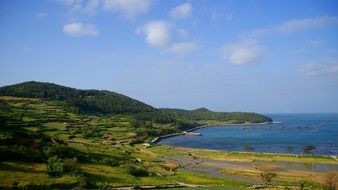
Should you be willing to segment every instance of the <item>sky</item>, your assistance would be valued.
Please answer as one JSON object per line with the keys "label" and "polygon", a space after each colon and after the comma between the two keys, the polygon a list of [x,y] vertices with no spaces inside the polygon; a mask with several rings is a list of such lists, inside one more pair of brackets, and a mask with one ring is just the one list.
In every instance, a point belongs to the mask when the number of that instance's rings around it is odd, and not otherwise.
{"label": "sky", "polygon": [[156,107],[192,109],[203,107],[216,111],[237,111],[267,113],[303,113],[338,112],[338,1],[334,0],[285,0],[281,1],[265,0],[100,0],[2,0],[0,6],[0,86],[8,85],[28,81],[50,82],[81,89],[97,89],[114,91],[134,98]]}

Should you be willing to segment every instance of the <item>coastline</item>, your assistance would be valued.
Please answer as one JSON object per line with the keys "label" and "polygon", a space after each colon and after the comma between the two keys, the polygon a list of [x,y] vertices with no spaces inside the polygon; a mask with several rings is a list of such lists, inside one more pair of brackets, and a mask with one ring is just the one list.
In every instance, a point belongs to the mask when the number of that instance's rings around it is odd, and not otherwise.
{"label": "coastline", "polygon": [[[226,126],[248,126],[259,125],[278,124],[282,122],[264,122],[262,123],[253,123],[233,124],[213,124],[203,125],[196,127],[177,133],[173,133],[159,136],[154,138],[148,143],[143,143],[143,145],[149,146],[158,145],[162,145],[158,143],[163,139],[164,139],[177,136],[190,135],[195,135],[190,133],[196,130],[205,128],[209,127],[220,126],[228,127]],[[283,156],[310,157],[329,157],[333,159],[337,162],[338,162],[338,155],[326,154],[308,154],[310,155],[299,153],[288,153],[268,152],[255,152],[235,151],[230,151],[214,149],[194,148],[175,146],[173,147],[177,147],[189,149],[199,149],[207,151],[215,151],[231,153],[249,154],[260,155],[276,155]],[[167,146],[171,146],[169,145],[164,145]]]}
{"label": "coastline", "polygon": [[175,136],[188,135],[187,133],[200,129],[209,127],[218,126],[244,126],[261,125],[274,124],[274,122],[263,122],[261,123],[252,123],[234,124],[211,124],[203,125],[193,128],[183,131],[179,133],[173,133],[159,136],[154,138],[148,143],[143,143],[146,144],[153,145],[158,143],[159,142],[163,139],[173,137]]}

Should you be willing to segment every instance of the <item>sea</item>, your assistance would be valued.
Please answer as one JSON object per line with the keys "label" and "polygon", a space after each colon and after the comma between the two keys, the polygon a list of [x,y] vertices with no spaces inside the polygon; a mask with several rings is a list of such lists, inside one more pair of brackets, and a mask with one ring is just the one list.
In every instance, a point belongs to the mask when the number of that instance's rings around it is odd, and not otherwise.
{"label": "sea", "polygon": [[[303,147],[306,145],[312,145],[316,148],[310,152],[312,154],[323,155],[329,155],[338,156],[338,113],[322,113],[314,114],[310,114],[265,114],[273,119],[274,123],[270,124],[241,126],[236,125],[222,126],[215,126],[203,128],[193,131],[201,134],[200,136],[184,135],[163,139],[158,143],[160,144],[185,147],[232,151],[246,151],[242,148],[247,145],[253,148],[252,152],[279,153],[293,153],[298,154],[303,153]],[[293,147],[288,150],[288,147]]]}

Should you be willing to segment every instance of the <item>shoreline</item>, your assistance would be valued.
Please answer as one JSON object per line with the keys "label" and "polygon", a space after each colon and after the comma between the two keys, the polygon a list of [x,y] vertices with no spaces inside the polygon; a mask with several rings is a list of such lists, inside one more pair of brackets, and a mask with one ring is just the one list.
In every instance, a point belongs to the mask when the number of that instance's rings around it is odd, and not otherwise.
{"label": "shoreline", "polygon": [[172,137],[177,136],[188,135],[187,133],[200,129],[209,127],[220,126],[248,126],[257,125],[261,125],[276,124],[273,122],[264,122],[260,123],[252,123],[234,124],[215,124],[203,125],[193,128],[177,133],[174,133],[163,135],[156,137],[149,141],[149,143],[143,143],[146,144],[153,145],[158,143],[159,142],[163,139]]}
{"label": "shoreline", "polygon": [[[254,123],[234,124],[215,124],[203,125],[193,128],[177,133],[173,133],[159,136],[154,138],[148,143],[144,143],[142,144],[147,146],[158,145],[162,145],[158,143],[163,139],[164,139],[177,136],[190,135],[187,133],[189,133],[196,130],[205,128],[209,127],[220,126],[228,127],[226,126],[246,126],[259,125],[278,124],[282,122],[264,122],[262,123]],[[298,153],[281,153],[275,152],[277,153],[271,152],[254,152],[236,151],[232,151],[213,149],[208,149],[202,148],[203,150],[210,151],[230,152],[237,153],[247,153],[261,155],[271,155],[292,156],[312,156],[317,157],[315,156],[324,157],[330,157],[338,161],[338,155],[320,154],[315,154],[309,155]],[[193,148],[187,147],[175,146],[173,147],[178,147],[190,149],[202,149],[200,148]],[[171,146],[169,145],[164,145],[167,146]]]}

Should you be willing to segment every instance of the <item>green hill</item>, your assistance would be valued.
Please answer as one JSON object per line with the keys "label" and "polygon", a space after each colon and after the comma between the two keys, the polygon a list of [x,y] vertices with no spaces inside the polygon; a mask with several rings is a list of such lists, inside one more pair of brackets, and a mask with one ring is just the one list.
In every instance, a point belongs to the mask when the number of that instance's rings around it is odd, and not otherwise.
{"label": "green hill", "polygon": [[255,113],[235,112],[214,112],[209,110],[205,108],[201,108],[193,110],[174,109],[164,108],[166,109],[161,109],[163,112],[173,117],[182,119],[195,121],[198,122],[203,122],[203,121],[207,123],[206,124],[210,123],[208,121],[220,122],[221,123],[236,124],[253,123],[257,123],[272,122],[272,119],[266,116],[259,114]]}
{"label": "green hill", "polygon": [[136,119],[144,121],[151,121],[159,123],[185,123],[189,121],[191,123],[204,121],[225,122],[236,124],[249,123],[271,122],[271,119],[262,115],[254,113],[232,113],[214,112],[204,108],[200,108],[192,111],[177,109],[158,109],[139,101],[118,93],[108,91],[90,90],[82,90],[63,86],[51,83],[37,82],[31,81],[13,85],[0,87],[0,96],[8,96],[32,98],[39,98],[49,100],[55,100],[63,102],[68,110],[78,113],[95,114],[126,114],[131,115]]}
{"label": "green hill", "polygon": [[129,114],[143,112],[152,112],[157,110],[151,106],[118,93],[111,92],[107,91],[91,90],[81,90],[73,88],[66,87],[51,83],[36,82],[32,81],[30,82],[26,82],[9,86],[1,87],[0,90],[0,95],[20,97],[39,98],[49,99],[54,100],[63,100],[67,102],[69,106],[71,106],[82,112],[87,113],[119,114]]}
{"label": "green hill", "polygon": [[32,98],[39,98],[47,100],[55,100],[63,102],[68,110],[78,113],[93,114],[124,114],[133,115],[136,119],[153,121],[161,123],[168,123],[173,121],[173,119],[164,114],[155,108],[144,103],[121,94],[104,90],[83,90],[71,88],[51,83],[49,83],[30,81],[31,82],[26,82],[9,86],[0,87],[0,95],[4,96],[8,96]]}

